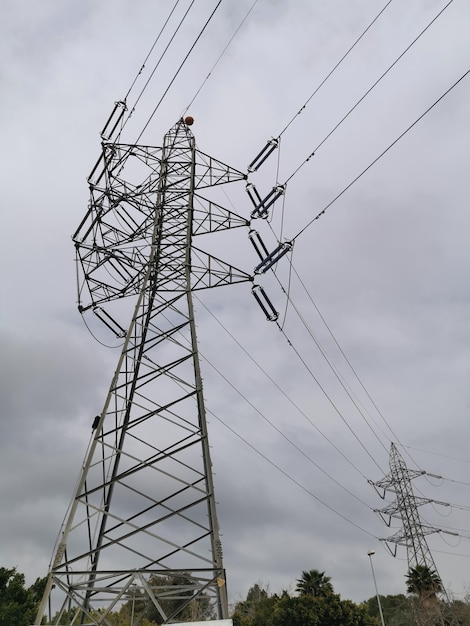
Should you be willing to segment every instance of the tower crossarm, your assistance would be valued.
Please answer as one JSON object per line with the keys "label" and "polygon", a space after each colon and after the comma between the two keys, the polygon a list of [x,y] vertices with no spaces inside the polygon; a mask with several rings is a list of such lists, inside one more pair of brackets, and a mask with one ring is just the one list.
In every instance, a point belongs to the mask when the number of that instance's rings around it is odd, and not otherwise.
{"label": "tower crossarm", "polygon": [[213,201],[205,198],[199,194],[195,193],[194,196],[195,200],[194,205],[194,229],[193,236],[230,229],[244,227],[248,227],[250,223],[248,220],[233,212],[225,208]]}
{"label": "tower crossarm", "polygon": [[[386,506],[379,509],[374,509],[374,512],[378,513],[385,521],[385,517],[402,519],[402,505],[396,500]],[[415,495],[414,502],[417,507],[434,502],[433,500],[422,497],[416,497]],[[390,523],[387,524],[390,525]]]}
{"label": "tower crossarm", "polygon": [[195,190],[238,181],[247,180],[247,175],[217,159],[206,154],[199,150],[195,151]]}

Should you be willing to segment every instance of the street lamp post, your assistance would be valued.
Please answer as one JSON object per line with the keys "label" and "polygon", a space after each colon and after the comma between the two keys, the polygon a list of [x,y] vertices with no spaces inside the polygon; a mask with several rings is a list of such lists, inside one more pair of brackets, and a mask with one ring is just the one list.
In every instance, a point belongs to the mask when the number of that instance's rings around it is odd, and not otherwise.
{"label": "street lamp post", "polygon": [[375,588],[378,605],[381,622],[382,626],[385,626],[381,603],[378,591],[376,579],[372,560],[372,555],[376,554],[375,553],[374,551],[370,551],[366,554],[368,554],[370,561],[371,569]]}

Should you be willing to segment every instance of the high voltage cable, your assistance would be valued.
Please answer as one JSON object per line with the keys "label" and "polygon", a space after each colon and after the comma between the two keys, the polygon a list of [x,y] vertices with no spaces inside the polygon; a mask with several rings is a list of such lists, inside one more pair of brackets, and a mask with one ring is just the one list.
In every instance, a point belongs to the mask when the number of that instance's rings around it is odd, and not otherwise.
{"label": "high voltage cable", "polygon": [[[285,186],[308,160],[311,158],[318,148],[322,145],[355,109],[386,75],[399,61],[410,49],[430,27],[447,8],[449,7],[453,0],[450,0],[432,20],[427,25],[419,34],[395,60],[389,67],[369,89],[356,103],[350,110],[330,132],[307,158],[293,173],[286,181]],[[297,114],[297,115],[301,113],[310,100],[334,71],[342,61],[368,30],[390,3],[388,3],[377,16],[362,35],[348,51],[346,54],[327,76],[317,89],[313,92],[312,96],[308,99],[304,106]],[[389,429],[394,435],[395,439],[399,440],[398,439],[380,411],[368,393],[351,364],[349,362],[344,354],[344,352],[340,349],[346,361],[366,393],[372,403],[374,407],[382,418],[384,422]],[[336,376],[344,388],[345,388],[337,373],[331,363],[327,357],[323,352],[323,350],[318,344],[313,337],[312,337],[322,353],[324,357],[332,368]],[[378,438],[377,435],[370,425],[365,417],[362,412],[351,397],[347,390],[345,389],[349,396],[364,419],[376,437]],[[287,129],[294,120],[296,116],[295,116],[284,129],[281,134]],[[293,241],[304,231],[306,227],[304,227],[292,241]],[[288,292],[283,289],[284,293],[286,293],[288,300],[289,298],[290,288]],[[296,311],[302,321],[305,327],[305,322],[302,318],[298,311]],[[310,335],[312,334],[307,327]],[[321,215],[319,214],[315,219],[316,219]],[[379,159],[384,153],[378,157]],[[286,313],[287,311],[287,303],[286,305]],[[398,139],[401,139],[402,134]],[[335,198],[334,202],[338,198]],[[321,212],[322,215],[324,211]],[[308,223],[307,227],[310,225]],[[383,445],[381,441],[379,442]],[[396,143],[397,140],[393,143]],[[328,205],[324,210],[329,206]],[[420,117],[417,121],[419,121]],[[406,130],[404,134],[407,132]],[[344,193],[345,189],[342,193]]]}
{"label": "high voltage cable", "polygon": [[338,486],[363,505],[370,509],[372,508],[333,477],[324,469],[319,465],[303,450],[286,435],[249,400],[206,356],[202,355],[204,359],[243,400],[267,423],[297,451],[328,478]]}
{"label": "high voltage cable", "polygon": [[[340,384],[367,425],[385,451],[388,452],[384,444],[368,421],[358,404],[359,402],[372,420],[373,418],[363,405],[329,357],[327,353],[318,340],[297,307],[294,303],[290,294],[290,286],[286,292],[273,267],[273,273],[281,289],[286,296],[287,303],[290,303],[308,334],[317,347]],[[373,405],[380,414],[380,412],[376,405],[360,380],[352,365],[345,354],[319,310],[294,267],[291,260],[290,266],[299,280],[307,294],[310,300],[333,339],[336,345]],[[278,325],[279,330],[283,333],[283,324]],[[353,399],[353,394],[356,400]],[[389,428],[393,434],[392,429]]]}
{"label": "high voltage cable", "polygon": [[309,103],[327,81],[341,64],[378,19],[389,5],[391,4],[392,0],[389,0],[386,4],[362,33],[355,41],[333,68],[315,89],[313,92],[301,108],[288,123],[276,138],[279,139],[295,120],[304,110]]}
{"label": "high voltage cable", "polygon": [[[447,478],[441,475],[437,475],[432,473],[425,472],[424,476],[428,479],[429,484],[430,484],[435,487],[439,488],[443,485],[442,484],[444,481],[449,482],[460,484],[467,486],[470,486],[470,483],[467,482],[454,479]],[[434,478],[440,481],[440,484],[437,485],[430,480],[429,479],[430,478]],[[455,460],[459,460],[457,459],[452,459]],[[444,455],[440,455],[438,456],[442,456]]]}
{"label": "high voltage cable", "polygon": [[[398,437],[389,424],[373,399],[350,361],[330,327],[307,288],[294,266],[293,267],[293,271],[307,295],[307,296],[321,320],[334,342],[348,366],[374,408],[380,416],[389,430],[392,434],[394,438],[394,441],[399,441]],[[382,434],[386,437],[385,433]]]}
{"label": "high voltage cable", "polygon": [[[393,441],[389,438],[376,422],[371,414],[361,402],[363,408],[388,442],[394,441],[400,443],[400,439],[390,425],[365,386],[351,362],[344,351],[340,344],[317,305],[313,299],[305,284],[291,261],[290,266],[305,292],[308,298],[334,342],[343,358],[374,408],[385,424],[393,436]],[[408,452],[408,456],[414,464],[418,465]],[[286,295],[287,301],[289,299],[290,288]],[[354,394],[359,403],[360,401],[356,394]],[[276,278],[279,282],[279,278],[276,275]],[[281,288],[285,292],[281,284]]]}
{"label": "high voltage cable", "polygon": [[463,481],[452,479],[441,476],[442,481],[450,482],[467,486],[470,486],[470,483]]}
{"label": "high voltage cable", "polygon": [[[337,370],[331,361],[323,348],[315,337],[302,315],[293,302],[290,302],[299,318],[322,355],[359,413],[366,423],[369,428],[387,453],[387,450],[384,445],[351,395]],[[314,380],[322,392],[328,400],[347,427],[359,443],[369,457],[370,457],[382,473],[383,471],[378,462],[372,456],[343,416],[341,412],[300,355],[279,324],[278,325],[279,329],[285,336],[289,344],[297,354],[307,371]],[[227,333],[228,331],[211,311],[206,306],[205,308],[218,322]],[[247,353],[238,341],[229,332],[229,334],[248,355],[253,360],[251,356]],[[366,480],[368,479],[356,466],[355,468],[362,476]],[[285,291],[277,276],[276,277],[285,294]]]}
{"label": "high voltage cable", "polygon": [[445,554],[453,556],[457,556],[466,558],[470,558],[470,554],[464,554],[446,551],[435,549],[434,548],[433,552],[438,553]]}
{"label": "high voltage cable", "polygon": [[353,436],[369,457],[382,473],[383,470],[357,435],[345,419],[341,412],[320,382],[316,377],[297,349],[287,335],[284,330],[279,327],[279,330],[286,340],[288,344],[297,356],[328,401],[332,407],[339,416]]}
{"label": "high voltage cable", "polygon": [[[246,402],[277,432],[318,469],[338,486],[369,509],[371,509],[371,507],[334,478],[320,466],[313,461],[306,453],[287,437],[284,433],[259,411],[247,397],[232,383],[222,373],[206,356],[201,354],[202,357],[242,398]],[[307,489],[287,472],[281,468],[235,430],[227,424],[213,412],[208,409],[208,412],[267,462],[274,467],[295,484],[311,496],[326,506],[335,513],[344,518],[340,513],[328,505],[314,494]],[[284,396],[290,399],[260,365],[249,354],[238,341],[207,306],[199,299],[197,300],[219,324],[224,330],[276,386],[282,392]],[[452,508],[457,508],[467,511],[468,507],[447,503],[441,503]],[[367,533],[369,532],[352,522],[350,523]],[[470,538],[464,535],[457,533],[460,538]],[[360,470],[353,465],[360,474]],[[450,530],[454,527],[448,527]]]}
{"label": "high voltage cable", "polygon": [[[303,111],[312,99],[320,89],[327,81],[336,70],[375,23],[389,5],[391,4],[392,0],[389,0],[383,8],[350,47],[347,51],[309,97],[301,108],[278,135],[277,140],[280,140],[281,137],[294,121]],[[214,70],[248,18],[258,1],[259,0],[255,0],[244,17],[212,67],[206,77],[185,109],[183,114],[189,109],[211,76]]]}
{"label": "high voltage cable", "polygon": [[181,0],[176,0],[174,5],[162,27],[153,44],[150,49],[141,66],[129,88],[124,100],[126,100],[130,94],[135,84],[139,77],[142,73],[148,60],[159,40],[163,32],[172,16],[178,5]]}
{"label": "high voltage cable", "polygon": [[[289,285],[286,291],[273,266],[272,271],[282,291],[286,297],[286,311],[284,317],[286,316],[288,304],[290,304],[296,313],[310,337],[324,358],[331,370],[353,404],[372,432],[386,452],[388,452],[384,444],[370,424],[362,411],[359,407],[359,403],[375,424],[375,422],[369,412],[340,373],[338,368],[332,362],[327,353],[318,340],[291,298],[290,291],[290,277],[292,269],[304,288],[309,298],[327,329],[334,340],[342,355],[360,383],[360,381],[350,362],[349,362],[335,337],[310,295],[295,269],[290,259]],[[362,382],[361,385],[376,409],[378,410],[366,390]],[[284,325],[284,321],[282,324],[277,324],[282,333]],[[388,439],[383,431],[380,432]]]}
{"label": "high voltage cable", "polygon": [[[283,329],[278,325],[280,331],[286,339],[288,344],[296,354],[307,371],[348,429],[366,453],[382,473],[383,471],[379,464],[359,438],[352,428],[348,423],[346,419],[327,392],[293,344]],[[309,335],[315,343],[332,370],[338,380],[354,405],[382,446],[387,450],[360,410],[358,406],[354,401],[341,380],[337,372],[324,351],[310,331]],[[297,308],[292,304],[297,314],[308,331],[309,329]],[[355,469],[360,473],[365,480],[369,479],[356,467]]]}
{"label": "high voltage cable", "polygon": [[439,453],[410,446],[406,446],[402,444],[402,447],[432,455],[438,456],[452,460],[460,462],[469,464],[470,460],[468,459],[463,459],[446,455]]}
{"label": "high voltage cable", "polygon": [[357,107],[377,85],[391,70],[399,61],[411,48],[451,4],[454,0],[450,0],[405,49],[376,81],[372,85],[361,97],[346,114],[314,149],[310,154],[285,181],[284,185],[286,185],[312,157],[316,152],[349,116]]}
{"label": "high voltage cable", "polygon": [[450,507],[464,511],[470,511],[470,506],[458,505],[459,504],[449,503],[448,504]]}
{"label": "high voltage cable", "polygon": [[[194,4],[195,0],[192,0],[189,6],[181,19],[174,32],[155,65],[147,80],[139,94],[123,124],[121,131],[134,113],[136,107],[147,88],[150,82],[164,57],[173,41],[183,24],[192,7]],[[159,34],[156,41],[158,40],[179,1],[178,0]],[[155,42],[147,57],[147,59],[156,43]],[[128,93],[131,91],[132,87],[137,79],[137,76]],[[141,134],[136,141],[136,144],[140,138]],[[141,69],[138,75],[139,75],[142,70]],[[163,98],[166,94],[165,91]],[[168,88],[171,86],[171,82]],[[155,113],[156,109],[152,115]]]}
{"label": "high voltage cable", "polygon": [[464,538],[470,539],[470,536],[466,535],[462,535],[461,533],[467,533],[469,528],[465,529],[459,528],[451,526],[444,525],[440,525],[442,529],[450,530],[452,531],[456,531],[459,537]]}
{"label": "high voltage cable", "polygon": [[[122,125],[121,132],[134,112],[137,105],[148,86],[156,71],[187,16],[195,1],[193,0],[187,9],[175,30],[163,52],[154,67],[150,75]],[[211,68],[208,74],[183,112],[184,114],[194,102],[208,80],[231,44],[238,34],[259,0],[255,0],[235,31]],[[178,5],[181,0],[176,1],[165,22],[136,75],[124,99],[126,101],[134,86],[145,67],[150,56]],[[218,8],[222,1],[221,0],[214,10],[208,21],[202,30],[200,36],[210,20]],[[168,87],[167,91],[175,79],[181,68],[181,66],[176,73]],[[153,117],[155,110],[148,121]],[[140,136],[141,136],[146,127],[144,127]],[[187,56],[182,63],[186,62]],[[156,108],[162,103],[160,101]],[[192,47],[188,55],[192,52]]]}
{"label": "high voltage cable", "polygon": [[370,169],[397,143],[443,99],[470,73],[470,68],[456,81],[451,86],[447,91],[443,94],[430,106],[404,131],[380,154],[359,174],[334,198],[311,220],[291,239],[294,241],[317,220],[347,191]]}
{"label": "high voltage cable", "polygon": [[[349,463],[353,465],[354,469],[360,473],[363,478],[367,479],[357,467],[322,433],[290,398],[248,352],[226,327],[222,323],[212,311],[199,299],[197,300],[217,322],[221,327],[255,364],[263,373],[292,404],[309,422],[335,449]],[[206,358],[206,360],[213,369],[253,408],[280,434],[304,456],[306,456],[304,452],[300,449],[286,436],[247,399],[238,388],[231,383],[220,371],[217,367]],[[313,338],[317,346],[320,350],[325,359],[329,362],[329,360],[327,356],[314,338]],[[334,479],[321,468],[318,468],[332,480],[338,484]],[[365,418],[364,418],[367,424],[375,436],[378,437]],[[354,431],[346,424],[353,434],[355,435]],[[352,496],[358,499],[355,495],[351,493],[346,489]],[[302,316],[297,312],[301,320],[303,320]],[[312,463],[318,467],[314,462],[309,459]],[[364,417],[361,411],[359,411],[363,418]],[[355,402],[352,403],[358,408]],[[344,417],[340,414],[344,422]],[[340,486],[345,489],[341,484]],[[315,381],[318,383],[315,377]],[[457,507],[460,505],[454,505]],[[351,400],[353,399],[349,396]],[[378,468],[382,471],[380,467]]]}
{"label": "high voltage cable", "polygon": [[[452,89],[455,87],[458,82],[463,79],[464,75],[444,94],[430,107],[408,128],[378,157],[357,177],[331,202],[312,220],[291,240],[293,241],[317,219],[322,215],[323,215],[326,210],[332,204],[348,189],[376,162],[419,121]],[[389,68],[369,90],[356,104],[354,108],[359,104],[372,89],[383,77],[387,73],[410,48],[419,38],[442,13],[451,3],[453,1],[451,0],[439,13],[426,27],[420,34],[406,49],[395,61],[393,65]],[[378,411],[385,423],[392,433],[394,433],[379,410],[368,394],[367,394],[372,402],[374,406]],[[322,144],[328,138],[345,118],[338,124],[323,141]],[[310,159],[313,154],[311,154],[304,163]],[[359,411],[364,418],[365,418],[361,411]],[[294,174],[300,169],[299,167]],[[292,179],[292,175],[288,180]],[[399,442],[399,440],[395,435],[395,437]],[[352,367],[350,368],[354,371]],[[358,375],[354,372],[356,376]]]}
{"label": "high voltage cable", "polygon": [[[289,286],[287,290],[283,287],[282,283],[276,273],[274,268],[271,269],[281,289],[286,296],[286,313],[289,302],[305,329],[327,363],[336,378],[355,407],[369,428],[385,451],[388,452],[384,444],[370,424],[359,406],[360,403],[367,414],[373,419],[369,412],[362,404],[357,396],[340,373],[338,369],[333,363],[327,353],[318,340],[290,296],[290,272],[289,275]],[[300,281],[309,296],[312,303],[315,307],[325,325],[328,329],[335,342],[346,361],[352,370],[354,370],[345,355],[325,321],[302,282]],[[281,324],[277,323],[279,330],[283,332],[284,323]],[[299,276],[295,270],[291,260],[290,266],[300,280]],[[345,417],[341,416],[343,421]],[[356,400],[351,397],[354,396]],[[376,409],[376,405],[373,403]]]}
{"label": "high voltage cable", "polygon": [[219,0],[215,7],[194,41],[174,75],[154,109],[150,115],[147,121],[136,140],[135,143],[138,143],[144,132],[150,123],[152,119],[166,95],[176,79],[187,60],[207,27],[220,6],[223,0]]}
{"label": "high voltage cable", "polygon": [[200,299],[196,298],[198,301],[221,327],[224,331],[239,347],[245,354],[288,401],[307,421],[336,451],[342,458],[366,480],[369,480],[361,471],[318,427],[296,403],[278,384],[269,374],[243,346],[240,342],[226,327],[220,320]]}
{"label": "high voltage cable", "polygon": [[184,110],[183,115],[187,112],[189,108],[194,102],[201,91],[211,76],[214,70],[235,38],[238,34],[245,22],[248,18],[255,6],[259,0],[255,0],[235,31],[219,55],[216,61],[210,69],[208,74],[199,87],[191,100]]}
{"label": "high voltage cable", "polygon": [[[200,353],[203,360],[211,366],[238,395],[248,404],[277,432],[322,473],[339,487],[345,491],[353,498],[370,510],[372,509],[369,505],[334,478],[320,466],[289,438],[262,413],[204,354]],[[229,426],[213,412],[208,409],[205,409],[247,445],[265,460],[277,469],[293,482],[309,494],[341,517],[343,516],[316,496],[302,485],[286,471],[281,469],[278,465],[242,436],[233,428]],[[235,342],[250,356],[241,345],[202,301],[198,298],[195,299],[203,306]],[[250,358],[289,400],[288,396],[277,385],[253,358]],[[342,455],[359,473],[361,473],[355,465]],[[182,387],[181,383],[175,381],[178,386]],[[319,433],[323,435],[319,429],[315,427]],[[355,527],[361,528],[352,522]],[[368,479],[363,475],[366,481]],[[367,533],[364,529],[360,529]]]}
{"label": "high voltage cable", "polygon": [[[286,296],[287,300],[291,304],[300,320],[322,355],[351,400],[361,416],[384,449],[387,451],[384,445],[374,430],[357,404],[353,399],[345,386],[347,384],[331,361],[326,352],[314,335],[298,309],[293,302],[289,292],[286,291],[276,273],[273,267],[272,271],[282,290]],[[290,264],[308,296],[311,302],[333,339],[341,353],[374,407],[382,418],[384,422],[392,433],[397,441],[398,438],[375,403],[357,374],[335,337],[302,281],[299,275],[293,267],[292,261]],[[359,400],[350,387],[347,385],[350,390],[359,402]],[[417,465],[413,458],[408,454],[411,460]],[[283,332],[283,328],[278,324],[279,329]],[[369,412],[363,407],[371,418],[373,419]],[[314,380],[318,383],[317,379],[314,376]],[[418,488],[417,491],[424,495]],[[426,472],[426,475],[433,475]],[[340,414],[344,422],[344,417]]]}
{"label": "high voltage cable", "polygon": [[[290,296],[286,294],[292,307],[296,313],[310,337],[317,347],[333,373],[362,418],[363,418],[369,428],[377,439],[380,444],[387,453],[385,446],[371,426],[353,398],[351,392],[347,389],[347,385],[343,380],[337,369],[333,364],[328,355],[316,338],[309,326],[292,300]],[[284,329],[278,326],[280,331],[284,334]],[[344,420],[344,417],[340,417]]]}
{"label": "high voltage cable", "polygon": [[260,451],[237,432],[228,424],[213,412],[209,408],[205,410],[222,424],[237,437],[241,440],[262,458],[273,467],[315,500],[340,517],[345,521],[369,536],[378,539],[375,535],[360,526],[347,517],[342,514],[313,493],[279,466]]}

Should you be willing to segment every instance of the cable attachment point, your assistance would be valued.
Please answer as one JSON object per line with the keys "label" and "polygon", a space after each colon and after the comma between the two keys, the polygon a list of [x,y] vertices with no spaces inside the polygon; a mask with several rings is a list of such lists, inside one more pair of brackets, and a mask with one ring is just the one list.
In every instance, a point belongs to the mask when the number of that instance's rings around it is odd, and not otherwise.
{"label": "cable attachment point", "polygon": [[250,164],[246,170],[250,173],[256,172],[259,168],[267,159],[271,154],[279,145],[279,138],[271,138],[264,147]]}
{"label": "cable attachment point", "polygon": [[268,321],[276,321],[279,315],[277,311],[275,310],[273,305],[267,296],[262,286],[254,284],[252,288],[252,293],[265,315]]}
{"label": "cable attachment point", "polygon": [[127,109],[125,101],[116,102],[113,110],[100,134],[101,138],[105,141],[109,141],[113,135],[116,129],[120,123]]}
{"label": "cable attachment point", "polygon": [[293,245],[293,241],[287,241],[279,244],[272,252],[268,254],[254,270],[254,274],[261,274],[267,271],[276,263],[288,252],[292,249]]}
{"label": "cable attachment point", "polygon": [[258,232],[252,229],[248,232],[248,236],[259,257],[263,261],[269,254],[268,249],[267,249]]}
{"label": "cable attachment point", "polygon": [[265,198],[261,199],[260,195],[253,184],[249,183],[246,187],[246,190],[255,208],[251,213],[251,219],[262,218],[268,218],[268,210],[276,201],[280,197],[285,193],[286,185],[278,185],[272,188]]}

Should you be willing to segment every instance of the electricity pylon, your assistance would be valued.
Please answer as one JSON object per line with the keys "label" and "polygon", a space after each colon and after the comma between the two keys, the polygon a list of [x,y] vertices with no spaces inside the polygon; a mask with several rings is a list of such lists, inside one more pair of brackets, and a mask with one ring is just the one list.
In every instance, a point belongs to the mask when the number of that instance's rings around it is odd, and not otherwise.
{"label": "electricity pylon", "polygon": [[[395,494],[395,500],[387,506],[381,509],[374,509],[390,527],[392,518],[398,518],[402,524],[402,528],[388,538],[380,539],[388,544],[394,544],[394,548],[389,550],[396,557],[398,544],[407,548],[408,571],[418,566],[425,566],[431,571],[438,573],[434,560],[426,540],[426,536],[435,532],[443,532],[437,528],[422,523],[417,507],[437,501],[414,495],[411,480],[427,473],[422,470],[409,470],[404,460],[393,442],[390,449],[390,457],[389,461],[390,473],[382,479],[372,484],[377,490],[382,489],[383,493],[379,493],[383,499],[387,491]],[[447,503],[439,502],[445,506]]]}
{"label": "electricity pylon", "polygon": [[[244,174],[198,151],[188,125],[193,119],[181,120],[165,135],[162,148],[117,143],[110,140],[118,125],[113,117],[122,115],[119,102],[102,134],[102,153],[89,178],[90,200],[88,212],[73,237],[77,255],[80,312],[92,310],[124,343],[102,412],[93,421],[93,433],[76,488],[57,543],[36,625],[46,613],[48,624],[109,624],[108,615],[128,603],[135,625],[148,615],[158,615],[158,622],[228,617],[227,596],[216,508],[192,298],[193,290],[251,280],[251,276],[192,245],[196,235],[248,225],[246,220],[201,195],[202,189],[246,179]],[[127,331],[116,314],[117,306],[131,318]]]}

